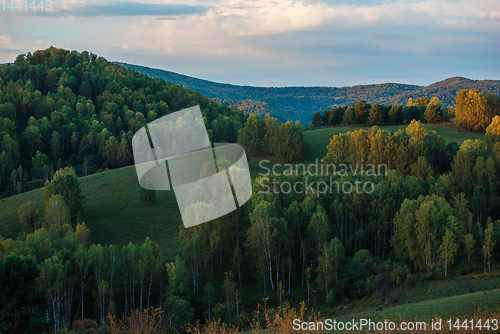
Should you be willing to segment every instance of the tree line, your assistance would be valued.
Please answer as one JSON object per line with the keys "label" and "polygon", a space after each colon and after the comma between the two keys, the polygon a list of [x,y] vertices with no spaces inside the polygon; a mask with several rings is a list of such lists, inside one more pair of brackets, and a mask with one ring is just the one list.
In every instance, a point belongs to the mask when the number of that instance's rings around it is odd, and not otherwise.
{"label": "tree line", "polygon": [[500,98],[495,94],[485,95],[478,91],[464,89],[457,92],[454,106],[443,107],[442,102],[436,97],[429,99],[425,97],[409,98],[406,106],[400,104],[396,105],[373,104],[371,105],[362,100],[347,106],[341,106],[325,110],[322,114],[318,112],[313,114],[312,125],[315,129],[322,126],[331,127],[343,124],[347,125],[358,124],[378,125],[393,124],[408,124],[413,120],[429,123],[436,123],[442,120],[446,121],[453,120],[455,126],[474,131],[484,131],[491,122],[494,116],[500,115]]}

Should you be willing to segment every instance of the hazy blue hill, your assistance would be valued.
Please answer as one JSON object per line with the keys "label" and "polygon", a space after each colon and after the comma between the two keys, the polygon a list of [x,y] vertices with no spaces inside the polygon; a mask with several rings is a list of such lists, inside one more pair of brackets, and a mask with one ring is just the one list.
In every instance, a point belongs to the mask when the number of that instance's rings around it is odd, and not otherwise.
{"label": "hazy blue hill", "polygon": [[408,98],[424,96],[429,98],[436,96],[446,105],[454,105],[456,92],[462,89],[478,89],[485,94],[494,93],[500,94],[500,80],[472,80],[460,77],[451,78],[425,86],[391,83],[387,83],[346,87],[265,87],[243,86],[219,83],[195,78],[168,71],[135,65],[119,63],[123,66],[134,69],[139,72],[184,86],[216,100],[227,105],[236,107],[247,113],[265,114],[267,112],[283,121],[290,120],[300,120],[302,124],[309,123],[312,119],[312,115],[317,111],[322,112],[326,109],[335,106],[352,104],[362,99],[372,104],[377,103],[391,104],[396,103],[406,103]]}
{"label": "hazy blue hill", "polygon": [[437,96],[442,101],[444,105],[455,105],[455,97],[457,92],[462,89],[472,89],[481,91],[484,94],[494,93],[499,94],[500,92],[500,80],[473,80],[461,77],[454,77],[437,82],[425,87],[418,88],[411,92],[410,91],[399,94],[388,100],[387,103],[398,103],[407,101],[411,97],[425,96],[430,97]]}

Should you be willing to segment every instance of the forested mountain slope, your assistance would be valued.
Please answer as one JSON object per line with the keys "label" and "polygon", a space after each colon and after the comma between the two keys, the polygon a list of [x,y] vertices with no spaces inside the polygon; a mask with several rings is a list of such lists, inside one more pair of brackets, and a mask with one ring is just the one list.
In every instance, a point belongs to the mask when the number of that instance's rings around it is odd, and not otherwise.
{"label": "forested mountain slope", "polygon": [[349,105],[362,99],[371,104],[379,103],[388,104],[406,103],[409,97],[417,98],[422,96],[430,98],[436,96],[446,105],[454,105],[457,91],[464,89],[479,89],[483,94],[500,93],[500,80],[474,80],[458,77],[448,79],[425,86],[391,83],[387,83],[346,87],[264,87],[242,86],[218,83],[191,77],[168,71],[129,64],[121,63],[125,67],[134,69],[139,72],[184,86],[230,106],[235,106],[247,113],[256,113],[262,115],[268,112],[273,116],[283,121],[288,120],[300,120],[302,124],[310,123],[313,114],[335,106]]}
{"label": "forested mountain slope", "polygon": [[142,74],[112,63],[92,53],[71,51],[53,47],[19,56],[14,63],[0,68],[0,196],[5,197],[28,190],[39,188],[60,167],[73,166],[79,175],[87,175],[100,170],[130,165],[132,161],[131,144],[133,135],[147,123],[168,114],[190,106],[200,105],[211,140],[218,142],[236,142],[238,131],[243,125],[247,117],[239,110],[225,106],[184,87]]}
{"label": "forested mountain slope", "polygon": [[425,97],[431,98],[432,97],[438,97],[441,102],[446,106],[453,105],[455,104],[455,98],[458,91],[464,89],[479,90],[485,95],[494,93],[498,95],[500,91],[500,80],[473,80],[461,77],[454,77],[441,81],[440,81],[424,87],[420,87],[412,91],[403,92],[384,102],[387,103],[406,103],[408,98]]}

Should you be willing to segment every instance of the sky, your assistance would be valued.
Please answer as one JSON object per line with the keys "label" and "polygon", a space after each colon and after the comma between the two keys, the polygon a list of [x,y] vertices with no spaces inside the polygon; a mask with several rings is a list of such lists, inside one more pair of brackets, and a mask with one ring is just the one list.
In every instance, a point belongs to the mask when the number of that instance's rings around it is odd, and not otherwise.
{"label": "sky", "polygon": [[35,0],[36,5],[44,4],[35,10],[28,8],[34,0],[27,0],[27,10],[23,1],[13,1],[14,6],[22,6],[22,10],[8,8],[11,0],[0,0],[0,63],[12,62],[18,54],[31,52],[53,46],[72,50],[93,52],[111,61],[118,61],[162,69],[217,82],[257,86],[330,86],[337,87],[390,82],[426,85],[451,77],[460,76],[475,79],[500,79],[500,0],[441,0],[431,1],[409,0],[305,0],[256,0],[250,1],[228,0],[192,0],[87,1]]}

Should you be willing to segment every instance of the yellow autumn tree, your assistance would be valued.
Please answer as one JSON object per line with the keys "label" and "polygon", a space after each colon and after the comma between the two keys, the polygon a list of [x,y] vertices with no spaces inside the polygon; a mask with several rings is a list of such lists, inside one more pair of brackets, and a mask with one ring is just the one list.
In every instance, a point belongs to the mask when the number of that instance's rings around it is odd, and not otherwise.
{"label": "yellow autumn tree", "polygon": [[488,111],[488,105],[486,97],[478,91],[476,91],[465,89],[458,92],[456,97],[455,118],[455,122],[456,126],[463,127],[470,130],[477,131],[484,131],[489,124]]}
{"label": "yellow autumn tree", "polygon": [[486,140],[490,147],[492,147],[496,142],[500,140],[500,116],[495,116],[492,120],[491,124],[486,128]]}
{"label": "yellow autumn tree", "polygon": [[413,119],[406,129],[406,131],[409,135],[413,137],[417,137],[419,139],[423,139],[427,133],[427,130],[421,122]]}

